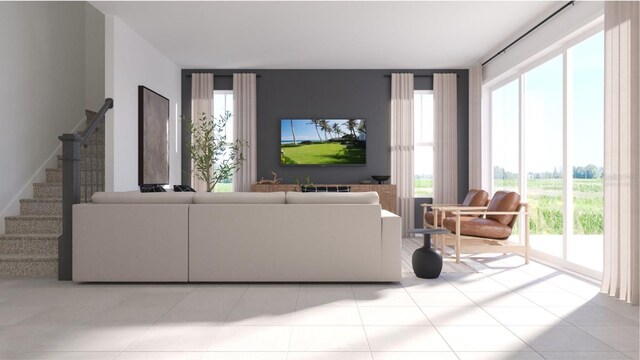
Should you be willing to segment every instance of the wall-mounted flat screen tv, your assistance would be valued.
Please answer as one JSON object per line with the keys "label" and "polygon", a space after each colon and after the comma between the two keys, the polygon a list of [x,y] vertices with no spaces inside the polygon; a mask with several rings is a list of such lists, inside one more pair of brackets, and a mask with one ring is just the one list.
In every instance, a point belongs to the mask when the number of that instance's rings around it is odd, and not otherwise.
{"label": "wall-mounted flat screen tv", "polygon": [[366,165],[366,145],[367,131],[365,119],[281,119],[281,145],[280,164],[286,166],[306,165],[313,166]]}

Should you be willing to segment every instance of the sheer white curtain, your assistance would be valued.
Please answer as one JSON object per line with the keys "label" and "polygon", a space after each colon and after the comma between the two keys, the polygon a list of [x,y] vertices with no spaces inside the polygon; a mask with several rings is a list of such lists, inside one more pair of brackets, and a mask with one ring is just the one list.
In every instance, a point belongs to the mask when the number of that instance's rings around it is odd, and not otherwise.
{"label": "sheer white curtain", "polygon": [[256,121],[257,117],[256,100],[256,75],[252,73],[233,73],[233,105],[234,133],[236,138],[240,140],[248,143],[248,147],[243,148],[243,152],[245,159],[240,168],[234,175],[233,180],[233,189],[237,192],[249,192],[251,188],[251,184],[256,181],[257,175],[257,148]]}
{"label": "sheer white curtain", "polygon": [[[198,122],[203,116],[203,112],[208,117],[213,114],[213,104],[214,78],[213,74],[199,73],[192,74],[191,92],[192,96],[191,109],[191,118],[194,122]],[[194,189],[199,192],[201,191],[205,192],[207,191],[207,187],[206,183],[198,179],[192,172],[191,177],[191,184]],[[192,170],[194,167],[193,162],[192,164]]]}
{"label": "sheer white curtain", "polygon": [[639,301],[639,288],[640,274],[639,263],[640,217],[639,205],[640,199],[640,136],[639,113],[640,95],[638,89],[640,85],[640,2],[605,2],[605,146],[604,243],[604,266],[602,291],[618,298],[637,305]]}
{"label": "sheer white curtain", "polygon": [[414,177],[414,81],[413,74],[392,74],[391,99],[391,183],[397,185],[398,205],[398,215],[402,216],[403,231],[414,227],[414,204],[413,199]]}
{"label": "sheer white curtain", "polygon": [[482,136],[482,111],[481,107],[482,95],[482,66],[478,63],[469,69],[469,128],[468,132],[469,140],[469,189],[482,189]]}
{"label": "sheer white curtain", "polygon": [[434,203],[458,203],[457,158],[457,74],[434,74]]}

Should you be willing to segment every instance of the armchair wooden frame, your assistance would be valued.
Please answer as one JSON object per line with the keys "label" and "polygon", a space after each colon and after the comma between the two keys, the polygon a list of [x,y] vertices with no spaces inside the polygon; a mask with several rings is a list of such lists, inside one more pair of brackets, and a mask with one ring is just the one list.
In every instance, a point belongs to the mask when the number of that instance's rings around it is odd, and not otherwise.
{"label": "armchair wooden frame", "polygon": [[423,219],[424,219],[429,207],[431,208],[434,214],[434,224],[430,224],[423,220],[423,229],[424,228],[442,228],[438,225],[441,220],[440,216],[444,217],[447,211],[451,212],[453,208],[454,209],[462,209],[471,211],[475,211],[484,210],[488,208],[485,206],[464,206],[460,204],[426,204],[421,204],[423,211]]}
{"label": "armchair wooden frame", "polygon": [[[529,205],[526,203],[520,203],[517,211],[510,212],[502,211],[480,211],[465,207],[442,207],[441,211],[449,211],[454,213],[456,217],[456,233],[440,235],[436,238],[441,241],[441,247],[442,255],[444,255],[446,246],[450,245],[454,246],[456,263],[460,263],[460,253],[517,253],[522,254],[525,258],[525,264],[529,263],[530,248],[529,229],[530,222],[529,213]],[[460,216],[479,216],[486,217],[486,215],[523,215],[525,220],[524,233],[524,244],[511,243],[508,239],[504,240],[485,237],[469,236],[460,234]]]}

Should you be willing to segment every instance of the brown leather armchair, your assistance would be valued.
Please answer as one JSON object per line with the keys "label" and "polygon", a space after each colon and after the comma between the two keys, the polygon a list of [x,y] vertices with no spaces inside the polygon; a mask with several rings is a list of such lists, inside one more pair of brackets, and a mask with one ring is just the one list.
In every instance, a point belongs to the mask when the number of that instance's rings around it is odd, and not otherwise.
{"label": "brown leather armchair", "polygon": [[[423,227],[427,228],[442,227],[444,218],[452,216],[454,214],[450,211],[442,211],[443,208],[471,207],[474,210],[480,210],[485,207],[489,201],[488,193],[486,191],[479,189],[470,189],[467,194],[462,204],[422,204],[423,210]],[[431,207],[431,211],[427,210]]]}
{"label": "brown leather armchair", "polygon": [[[498,191],[493,196],[486,210],[465,210],[461,208],[453,209],[444,208],[445,211],[452,211],[453,215],[444,219],[443,226],[451,232],[451,234],[442,235],[443,246],[454,245],[456,256],[456,263],[460,261],[460,252],[469,253],[522,253],[525,258],[525,263],[529,263],[529,213],[528,204],[520,202],[520,195],[514,192]],[[525,217],[524,236],[524,246],[520,243],[515,243],[508,241],[520,213]]]}

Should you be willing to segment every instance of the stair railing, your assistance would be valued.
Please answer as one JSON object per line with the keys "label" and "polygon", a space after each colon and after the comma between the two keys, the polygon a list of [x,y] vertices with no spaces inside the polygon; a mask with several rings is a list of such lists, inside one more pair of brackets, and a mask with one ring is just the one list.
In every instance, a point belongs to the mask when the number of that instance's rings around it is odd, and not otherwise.
{"label": "stair railing", "polygon": [[[104,104],[84,131],[80,133],[69,133],[63,134],[58,138],[63,142],[62,151],[62,232],[58,239],[58,280],[72,280],[72,235],[73,219],[72,212],[74,204],[91,201],[91,195],[97,191],[104,191],[105,179],[105,167],[104,150],[98,152],[96,145],[105,145],[99,143],[99,134],[104,140],[104,125],[106,112],[113,107],[113,99],[107,98]],[[83,162],[85,169],[80,169]],[[100,158],[95,157],[100,154]],[[102,134],[98,133],[102,130]]]}

